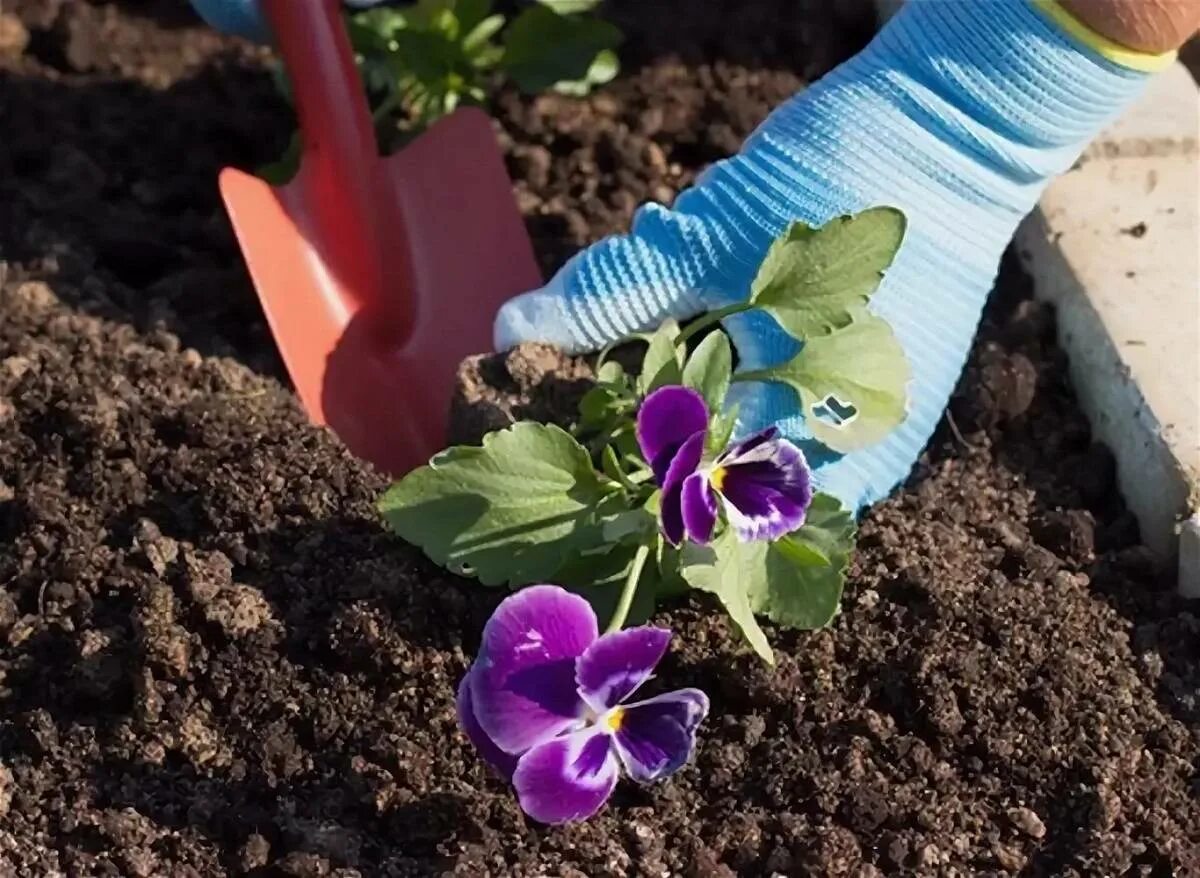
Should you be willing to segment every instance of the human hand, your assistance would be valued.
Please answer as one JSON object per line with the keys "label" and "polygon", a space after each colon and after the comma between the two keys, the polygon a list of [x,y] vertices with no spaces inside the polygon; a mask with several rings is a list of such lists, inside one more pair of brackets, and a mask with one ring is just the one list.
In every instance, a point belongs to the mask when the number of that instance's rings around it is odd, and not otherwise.
{"label": "human hand", "polygon": [[[669,208],[651,204],[638,211],[630,234],[604,240],[577,255],[542,289],[517,298],[500,309],[494,330],[497,350],[525,340],[542,340],[576,351],[591,350],[672,317],[682,319],[748,298],[750,282],[770,243],[794,220],[818,227],[834,217],[878,205],[898,206],[909,219],[905,240],[870,307],[891,324],[912,365],[908,417],[884,442],[841,456],[813,441],[794,391],[780,383],[736,383],[728,401],[739,406],[739,431],[744,434],[774,424],[806,450],[819,487],[855,510],[882,497],[906,476],[933,431],[957,381],[1003,252],[1020,220],[1032,209],[1047,181],[1069,168],[1092,137],[1140,92],[1158,58],[1144,55],[1145,65],[1114,62],[1069,34],[1052,14],[1021,0],[968,4],[911,0],[865,50],[774,112],[749,139],[740,154],[713,166]],[[738,351],[742,370],[769,368],[795,356],[799,346],[762,312],[733,316],[724,323]]]}

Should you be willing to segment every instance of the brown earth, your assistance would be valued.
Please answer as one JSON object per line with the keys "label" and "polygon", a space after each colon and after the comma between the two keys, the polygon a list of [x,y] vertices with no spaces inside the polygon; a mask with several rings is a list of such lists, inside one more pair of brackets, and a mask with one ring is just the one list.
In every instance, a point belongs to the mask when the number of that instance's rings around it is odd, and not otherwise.
{"label": "brown earth", "polygon": [[[555,831],[531,825],[454,729],[453,693],[497,595],[447,576],[381,530],[372,503],[385,484],[304,420],[287,388],[214,191],[220,164],[257,165],[283,148],[289,123],[254,50],[203,31],[173,0],[104,4],[18,0],[0,20],[0,249],[8,273],[0,291],[0,875],[896,875],[1200,875],[1200,622],[1151,563],[1115,490],[1112,456],[1092,442],[1068,387],[1049,312],[1027,300],[1024,278],[1008,266],[949,417],[905,489],[867,515],[841,615],[826,632],[771,632],[780,666],[769,670],[736,646],[721,615],[699,600],[661,614],[678,635],[658,685],[701,685],[714,699],[695,763],[663,787],[623,786],[600,818]],[[547,269],[583,242],[621,227],[642,198],[667,200],[707,162],[731,150],[767,109],[855,46],[860,17],[838,22],[817,2],[626,0],[613,11],[631,35],[623,78],[588,101],[500,95],[497,108],[520,198]],[[460,402],[462,431],[497,418],[561,416],[587,367],[535,348],[473,365]]]}

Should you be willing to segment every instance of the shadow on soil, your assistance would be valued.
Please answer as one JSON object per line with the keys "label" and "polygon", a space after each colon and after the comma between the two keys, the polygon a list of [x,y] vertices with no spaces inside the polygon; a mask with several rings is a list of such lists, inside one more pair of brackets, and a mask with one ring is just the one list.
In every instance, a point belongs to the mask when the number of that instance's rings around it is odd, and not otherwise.
{"label": "shadow on soil", "polygon": [[[405,687],[410,668],[424,654],[476,649],[459,632],[479,632],[499,596],[457,585],[364,519],[335,515],[318,522],[245,536],[243,560],[233,569],[233,581],[253,588],[269,605],[252,632],[235,633],[233,619],[196,600],[183,552],[161,574],[133,569],[116,594],[104,595],[91,606],[92,639],[80,639],[71,622],[56,611],[54,588],[20,611],[55,616],[23,645],[24,662],[3,680],[10,697],[0,729],[0,749],[34,758],[79,759],[98,747],[102,755],[87,776],[92,805],[110,815],[112,825],[80,825],[63,836],[82,850],[109,850],[125,831],[133,839],[142,819],[227,851],[241,851],[253,832],[263,837],[275,861],[279,856],[349,867],[397,856],[385,847],[397,844],[405,857],[426,864],[440,859],[439,845],[462,831],[470,802],[452,792],[436,791],[413,798],[404,777],[411,754],[380,730],[379,717]],[[173,598],[174,612],[162,617],[156,609],[164,584]],[[174,531],[161,503],[156,518],[164,538]],[[280,702],[293,698],[294,713],[277,711]],[[452,681],[462,673],[450,660],[445,671]],[[391,792],[398,784],[407,790],[397,800]],[[229,864],[240,875],[244,861]]]}
{"label": "shadow on soil", "polygon": [[[117,810],[131,808],[160,826],[203,837],[216,847],[242,852],[238,862],[229,863],[230,868],[256,874],[254,861],[247,857],[246,844],[252,834],[262,837],[273,858],[285,853],[290,863],[325,860],[331,868],[354,868],[364,862],[387,860],[389,843],[401,844],[405,857],[427,864],[438,861],[440,845],[459,834],[469,809],[466,797],[438,792],[378,812],[368,789],[356,789],[342,780],[354,772],[341,756],[335,756],[285,782],[255,767],[241,763],[200,773],[183,760],[169,759],[160,765],[112,760],[98,765],[89,778],[98,793],[96,805]],[[319,870],[291,874],[326,874]]]}
{"label": "shadow on soil", "polygon": [[161,92],[130,80],[94,78],[79,83],[0,70],[0,116],[6,133],[0,144],[0,257],[10,264],[10,280],[45,280],[64,303],[92,314],[135,324],[140,330],[166,329],[205,355],[235,356],[258,372],[280,376],[283,371],[218,194],[216,177],[223,166],[255,167],[279,154],[289,137],[290,118],[267,75],[232,62],[219,62]]}

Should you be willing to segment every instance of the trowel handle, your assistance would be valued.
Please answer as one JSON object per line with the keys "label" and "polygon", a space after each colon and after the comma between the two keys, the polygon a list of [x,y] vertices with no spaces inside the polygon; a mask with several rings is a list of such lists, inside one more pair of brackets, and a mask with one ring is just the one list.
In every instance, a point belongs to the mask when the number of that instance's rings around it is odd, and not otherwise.
{"label": "trowel handle", "polygon": [[379,217],[375,216],[375,172],[378,156],[373,124],[342,17],[340,0],[262,0],[262,8],[269,22],[292,85],[303,143],[301,171],[314,203],[319,206],[319,241],[336,243],[335,252],[323,252],[324,260],[338,273],[342,288],[362,305],[376,312],[377,318],[386,318],[378,240]]}

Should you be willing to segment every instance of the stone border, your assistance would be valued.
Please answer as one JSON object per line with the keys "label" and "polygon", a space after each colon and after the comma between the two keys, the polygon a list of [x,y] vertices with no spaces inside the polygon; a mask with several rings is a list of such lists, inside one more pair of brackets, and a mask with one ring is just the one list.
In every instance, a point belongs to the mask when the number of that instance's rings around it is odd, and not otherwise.
{"label": "stone border", "polygon": [[1200,92],[1187,70],[1179,63],[1155,78],[1142,100],[1095,140],[1077,167],[1048,186],[1038,209],[1019,229],[1015,242],[1035,285],[1036,296],[1056,305],[1060,342],[1069,355],[1072,380],[1096,436],[1115,452],[1122,495],[1140,522],[1143,540],[1164,565],[1178,564],[1180,592],[1200,598],[1200,171]]}

